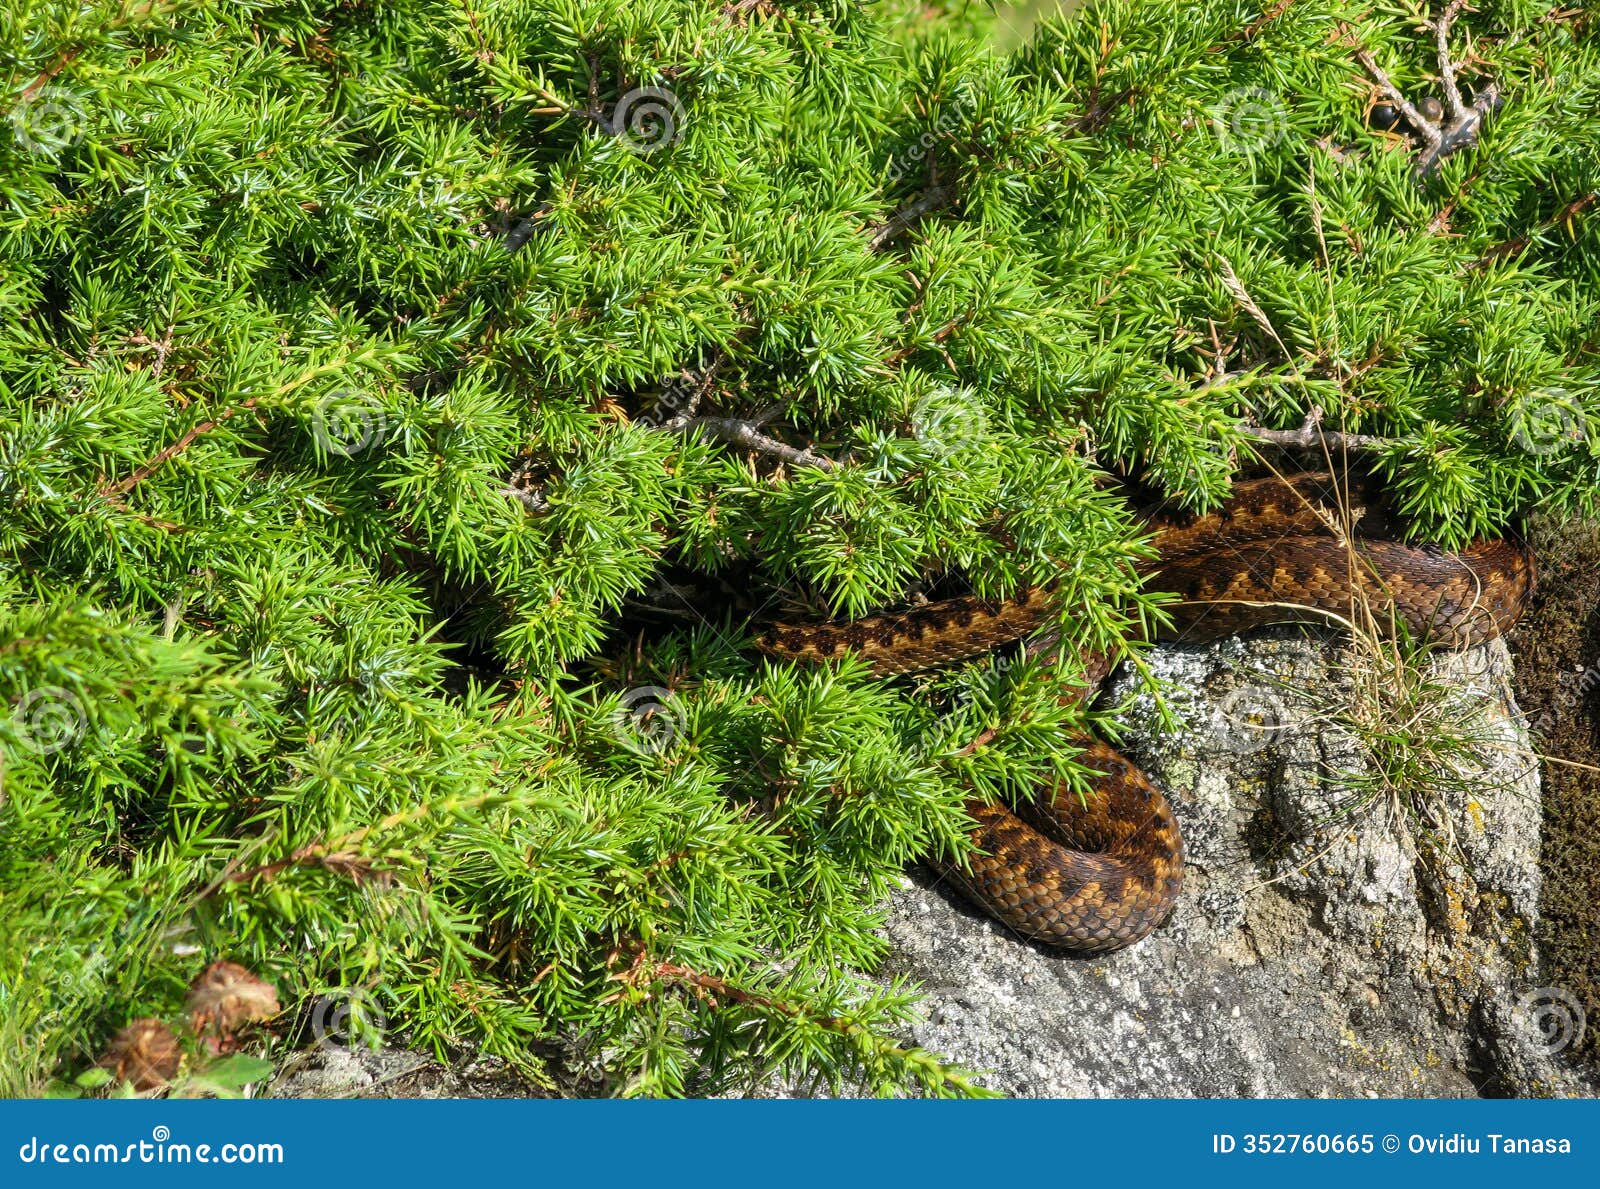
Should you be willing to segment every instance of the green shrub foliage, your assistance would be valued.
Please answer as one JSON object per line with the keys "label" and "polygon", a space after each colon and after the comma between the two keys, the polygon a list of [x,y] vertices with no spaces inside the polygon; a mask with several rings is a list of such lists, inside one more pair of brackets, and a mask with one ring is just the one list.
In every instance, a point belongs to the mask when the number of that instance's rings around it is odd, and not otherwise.
{"label": "green shrub foliage", "polygon": [[1057,580],[1066,645],[1114,649],[1159,603],[1135,578],[1142,530],[1110,476],[1129,475],[1193,508],[1215,503],[1252,452],[1251,428],[1296,429],[1315,408],[1324,428],[1370,436],[1422,539],[1451,543],[1501,529],[1525,507],[1590,508],[1600,459],[1595,326],[1600,287],[1600,57],[1586,6],[1485,0],[1458,19],[1451,40],[1469,96],[1492,79],[1504,98],[1478,140],[1420,177],[1404,136],[1372,129],[1362,47],[1413,97],[1439,86],[1425,11],[1318,0],[1111,0],[1048,23],[1010,58],[991,51],[993,16],[964,4],[679,0],[14,0],[0,20],[0,749],[0,1092],[29,1092],[74,1071],[132,1017],[174,1017],[190,977],[216,957],[248,964],[298,1007],[273,1028],[292,1044],[318,995],[361,995],[392,1032],[442,1054],[477,1045],[547,1080],[576,1068],[604,1092],[672,1095],[735,1088],[774,1068],[891,1091],[967,1093],[969,1078],[903,1041],[915,989],[872,982],[882,898],[919,854],[960,852],[971,791],[1006,797],[1073,765],[1081,713],[1058,704],[1060,670],[980,665],[892,686],[849,664],[799,671],[750,651],[751,626],[779,615],[858,615],[915,597]]}

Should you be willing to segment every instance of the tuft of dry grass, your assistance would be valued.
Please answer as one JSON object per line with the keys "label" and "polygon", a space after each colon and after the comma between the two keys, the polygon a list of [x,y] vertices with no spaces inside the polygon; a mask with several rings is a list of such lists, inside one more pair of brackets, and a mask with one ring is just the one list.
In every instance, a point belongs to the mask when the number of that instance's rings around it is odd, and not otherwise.
{"label": "tuft of dry grass", "polygon": [[1462,683],[1442,662],[1450,653],[1411,633],[1386,603],[1381,579],[1354,545],[1360,513],[1346,497],[1337,506],[1314,509],[1328,530],[1343,544],[1352,596],[1345,614],[1327,613],[1326,622],[1347,637],[1339,682],[1325,686],[1282,690],[1301,710],[1327,724],[1351,743],[1357,763],[1324,774],[1338,804],[1325,826],[1381,815],[1385,827],[1406,827],[1419,844],[1419,855],[1439,884],[1447,881],[1461,857],[1451,807],[1484,792],[1485,772],[1508,771],[1507,787],[1541,759],[1496,712],[1496,703],[1483,683]]}
{"label": "tuft of dry grass", "polygon": [[[1350,632],[1341,684],[1300,693],[1303,705],[1349,738],[1362,762],[1354,768],[1329,773],[1328,779],[1344,793],[1339,817],[1350,818],[1373,812],[1383,814],[1387,825],[1398,826],[1402,820],[1442,855],[1458,852],[1450,805],[1482,793],[1485,772],[1507,766],[1507,749],[1516,750],[1484,691],[1441,676],[1437,655],[1420,643],[1358,625]],[[1531,752],[1509,759],[1513,770],[1537,762]]]}

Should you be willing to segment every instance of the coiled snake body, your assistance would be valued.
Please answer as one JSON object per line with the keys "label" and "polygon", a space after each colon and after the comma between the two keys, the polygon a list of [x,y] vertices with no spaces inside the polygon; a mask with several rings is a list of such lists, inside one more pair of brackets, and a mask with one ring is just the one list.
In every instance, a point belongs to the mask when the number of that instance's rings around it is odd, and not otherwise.
{"label": "coiled snake body", "polygon": [[[1458,551],[1405,543],[1376,486],[1367,479],[1319,472],[1240,482],[1227,502],[1207,515],[1152,520],[1157,559],[1144,568],[1149,587],[1179,596],[1159,639],[1205,641],[1271,623],[1348,617],[1360,605],[1379,626],[1391,622],[1437,647],[1462,647],[1493,639],[1515,622],[1533,588],[1533,561],[1525,546],[1507,539],[1479,540]],[[1103,742],[1086,738],[1081,762],[1099,775],[1083,798],[1066,784],[1040,788],[1015,809],[975,798],[966,807],[975,824],[970,866],[939,865],[977,904],[1025,937],[1080,954],[1107,952],[1139,941],[1167,917],[1182,887],[1184,846],[1171,804],[1140,769]],[[1031,589],[1005,601],[959,598],[839,624],[777,624],[756,641],[762,652],[801,662],[820,662],[852,652],[883,676],[916,672],[974,657],[1039,631],[1051,615],[1051,592]],[[1097,658],[1083,658],[1091,684],[1106,676],[1106,665]]]}

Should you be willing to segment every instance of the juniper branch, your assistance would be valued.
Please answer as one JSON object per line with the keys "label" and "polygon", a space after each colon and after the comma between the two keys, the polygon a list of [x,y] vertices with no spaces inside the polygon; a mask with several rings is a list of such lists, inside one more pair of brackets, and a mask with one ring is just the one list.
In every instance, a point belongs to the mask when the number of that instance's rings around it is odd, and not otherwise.
{"label": "juniper branch", "polygon": [[1519,253],[1525,250],[1535,236],[1554,227],[1568,223],[1600,199],[1600,191],[1591,191],[1569,202],[1552,218],[1540,224],[1533,232],[1513,237],[1490,247],[1472,265],[1473,270],[1479,270],[1496,261]]}
{"label": "juniper branch", "polygon": [[915,1062],[935,1081],[963,1094],[982,1093],[965,1071],[941,1065],[923,1050],[905,1047],[863,1025],[860,1021],[841,1016],[813,1013],[800,1004],[745,990],[720,977],[691,969],[672,962],[656,962],[641,969],[636,968],[619,977],[635,985],[643,973],[661,983],[689,988],[696,995],[721,1000],[813,1026],[849,1039],[876,1056]]}
{"label": "juniper branch", "polygon": [[136,487],[157,472],[173,458],[190,448],[198,439],[223,425],[234,416],[256,407],[257,398],[250,398],[237,405],[224,410],[215,417],[197,424],[151,458],[148,462],[120,481],[102,485],[100,490],[102,495],[113,502],[119,502]]}

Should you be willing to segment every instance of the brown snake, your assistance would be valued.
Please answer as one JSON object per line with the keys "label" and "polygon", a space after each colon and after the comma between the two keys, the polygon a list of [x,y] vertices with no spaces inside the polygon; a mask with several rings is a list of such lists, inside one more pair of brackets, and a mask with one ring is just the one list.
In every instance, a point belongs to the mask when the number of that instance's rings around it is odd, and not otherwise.
{"label": "brown snake", "polygon": [[[1240,482],[1227,502],[1207,515],[1151,520],[1157,559],[1141,569],[1150,587],[1177,595],[1159,639],[1203,642],[1271,623],[1348,617],[1360,605],[1380,627],[1391,620],[1432,646],[1461,647],[1493,639],[1515,623],[1533,588],[1534,562],[1523,544],[1503,539],[1475,541],[1460,551],[1404,543],[1376,485],[1365,479],[1322,472]],[[1102,953],[1139,941],[1167,917],[1182,887],[1184,846],[1170,803],[1139,768],[1099,740],[1085,739],[1081,763],[1100,774],[1082,798],[1066,784],[1038,788],[1017,810],[976,798],[966,804],[975,826],[970,867],[937,865],[980,906],[1025,937],[1078,953]],[[840,624],[775,624],[756,641],[762,652],[814,664],[852,652],[884,676],[916,672],[972,658],[1045,628],[1053,610],[1049,590],[1034,589],[1004,601],[958,598]],[[1085,658],[1091,686],[1106,675],[1105,662]]]}

